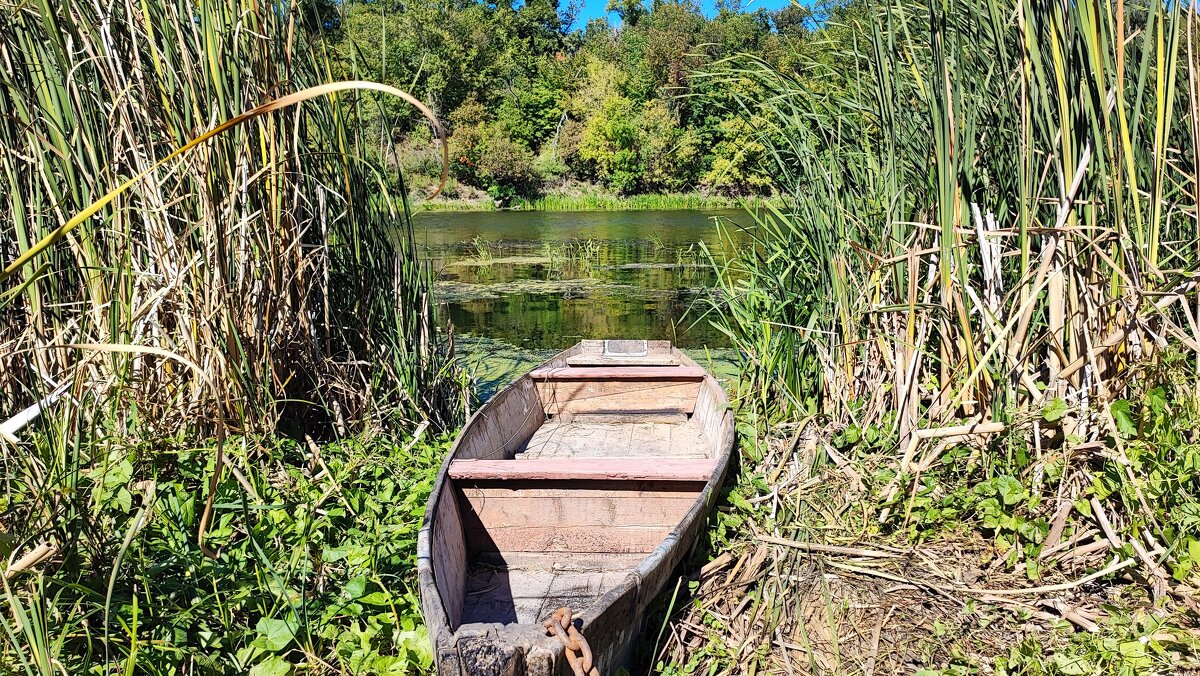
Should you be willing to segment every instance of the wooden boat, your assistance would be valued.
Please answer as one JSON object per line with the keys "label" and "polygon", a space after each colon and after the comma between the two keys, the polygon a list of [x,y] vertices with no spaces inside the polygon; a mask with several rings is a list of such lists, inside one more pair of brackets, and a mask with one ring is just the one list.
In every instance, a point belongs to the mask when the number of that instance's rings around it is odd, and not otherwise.
{"label": "wooden boat", "polygon": [[661,590],[675,567],[693,547],[728,469],[735,431],[726,395],[714,377],[666,341],[586,340],[552,358],[495,396],[470,419],[448,455],[432,493],[418,543],[419,590],[440,676],[523,674],[530,676],[614,673],[630,659],[646,607]]}

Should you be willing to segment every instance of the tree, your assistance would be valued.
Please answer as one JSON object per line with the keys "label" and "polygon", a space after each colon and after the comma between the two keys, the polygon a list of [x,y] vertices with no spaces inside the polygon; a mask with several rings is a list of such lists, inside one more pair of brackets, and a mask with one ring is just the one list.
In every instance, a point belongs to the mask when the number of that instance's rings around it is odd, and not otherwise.
{"label": "tree", "polygon": [[700,181],[706,188],[716,193],[729,195],[766,194],[770,192],[771,180],[765,173],[766,148],[757,138],[756,130],[740,117],[730,117],[722,120],[718,126],[723,137],[714,148],[711,166]]}
{"label": "tree", "polygon": [[636,191],[642,178],[643,169],[637,147],[639,136],[635,121],[634,102],[622,96],[611,96],[603,101],[600,111],[587,119],[578,153],[579,158],[590,166],[594,175],[617,193],[628,194]]}
{"label": "tree", "polygon": [[[300,0],[313,29],[326,38],[350,76],[380,80],[411,92],[449,122],[453,174],[466,185],[528,193],[540,187],[528,170],[560,182],[568,177],[599,182],[620,193],[687,190],[701,184],[721,192],[758,191],[752,137],[721,117],[730,100],[729,84],[694,76],[715,60],[743,52],[760,55],[770,64],[805,75],[838,71],[837,48],[824,46],[829,35],[844,36],[871,13],[864,0],[831,0],[811,9],[793,6],[776,11],[742,11],[740,0],[719,0],[717,17],[706,18],[695,0],[610,0],[609,10],[621,18],[619,25],[598,17],[581,29],[570,28],[579,0],[562,9],[563,0]],[[410,136],[420,132],[420,120],[407,108],[383,99],[356,110],[368,129],[378,130],[380,153],[387,156],[386,146],[424,147]],[[844,82],[821,83],[825,87],[845,87]],[[515,163],[508,172],[501,161]]]}
{"label": "tree", "polygon": [[631,27],[636,26],[640,19],[646,14],[646,10],[641,0],[609,0],[606,9],[607,12],[616,13],[622,22],[623,26]]}
{"label": "tree", "polygon": [[487,108],[471,99],[451,115],[453,133],[450,138],[451,170],[456,179],[465,184],[485,190],[499,203],[504,204],[514,196],[530,196],[538,192],[540,185],[535,156],[525,144],[510,137],[498,121],[489,120]]}
{"label": "tree", "polygon": [[705,19],[697,7],[688,3],[673,3],[661,3],[643,25],[645,30],[644,57],[645,64],[657,88],[664,87],[677,90],[687,85],[690,73],[700,62],[697,47],[703,39]]}
{"label": "tree", "polygon": [[771,20],[779,34],[790,36],[806,36],[816,24],[812,9],[801,5],[790,4],[775,12]]}
{"label": "tree", "polygon": [[523,145],[500,133],[493,127],[493,133],[486,138],[478,165],[478,171],[489,194],[499,203],[504,206],[514,196],[530,196],[536,193],[540,187],[535,166],[535,158],[531,151]]}
{"label": "tree", "polygon": [[537,148],[555,131],[563,111],[562,93],[539,79],[531,82],[527,80],[502,101],[497,112],[497,119],[503,132],[508,136],[522,143],[529,149]]}
{"label": "tree", "polygon": [[680,127],[663,100],[656,100],[645,103],[637,122],[639,136],[638,145],[643,169],[642,190],[677,192],[693,188],[699,179],[703,157],[698,133],[694,130]]}

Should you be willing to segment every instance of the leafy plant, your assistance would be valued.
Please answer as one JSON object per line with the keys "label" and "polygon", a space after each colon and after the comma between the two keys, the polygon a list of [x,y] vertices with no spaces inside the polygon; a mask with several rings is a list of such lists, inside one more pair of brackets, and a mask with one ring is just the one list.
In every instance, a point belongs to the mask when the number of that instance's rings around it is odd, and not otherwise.
{"label": "leafy plant", "polygon": [[[0,657],[64,666],[69,673],[105,672],[114,663],[163,674],[182,662],[205,664],[218,673],[291,674],[299,662],[316,657],[351,674],[413,674],[429,669],[432,659],[415,589],[416,539],[426,500],[450,439],[400,444],[383,438],[348,440],[318,447],[281,441],[262,447],[262,440],[246,438],[237,444],[266,454],[287,469],[244,473],[245,487],[231,478],[220,485],[212,542],[219,552],[217,560],[206,559],[193,539],[198,490],[211,468],[211,449],[150,449],[109,444],[109,452],[119,466],[137,466],[139,476],[155,476],[151,513],[108,583],[104,575],[88,575],[89,565],[60,567],[54,574],[7,589],[7,602],[16,609],[12,639]],[[96,524],[105,524],[106,537],[92,542],[99,552],[110,552],[135,521],[118,500],[92,500]],[[97,474],[85,484],[93,488],[125,486],[112,474]]]}
{"label": "leafy plant", "polygon": [[[321,42],[306,32],[296,4],[217,1],[197,4],[40,2],[6,5],[0,47],[13,66],[0,75],[0,95],[9,111],[0,122],[5,154],[0,160],[5,218],[0,220],[0,406],[5,413],[0,484],[7,610],[0,668],[53,673],[290,673],[303,661],[336,658],[321,623],[351,624],[337,595],[349,579],[365,575],[375,591],[390,593],[389,619],[357,652],[401,661],[411,671],[428,662],[412,632],[420,632],[405,575],[409,575],[420,491],[408,448],[375,448],[387,461],[369,462],[352,448],[277,440],[346,438],[364,427],[398,436],[422,421],[435,429],[455,425],[462,411],[463,382],[436,326],[429,268],[417,258],[404,194],[391,194],[385,170],[363,157],[369,141],[357,115],[372,102],[349,89],[384,89],[376,84],[327,84],[336,73]],[[354,562],[323,561],[322,552],[336,541],[358,545]],[[212,507],[207,549],[197,543]],[[221,444],[231,426],[239,432],[236,442]],[[385,465],[390,474],[363,475]]]}

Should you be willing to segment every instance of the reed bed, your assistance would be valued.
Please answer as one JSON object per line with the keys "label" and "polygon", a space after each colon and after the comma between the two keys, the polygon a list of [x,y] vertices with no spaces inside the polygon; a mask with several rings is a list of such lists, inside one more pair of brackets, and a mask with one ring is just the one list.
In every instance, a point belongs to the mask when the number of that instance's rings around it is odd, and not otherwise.
{"label": "reed bed", "polygon": [[1049,5],[990,2],[933,8],[906,2],[880,9],[879,23],[862,37],[872,52],[843,54],[844,86],[817,89],[809,78],[787,76],[748,58],[710,75],[723,85],[753,87],[741,104],[771,114],[767,135],[790,206],[760,211],[755,232],[759,247],[726,274],[728,325],[751,352],[765,401],[778,394],[779,412],[844,413],[851,401],[863,401],[862,419],[877,419],[890,410],[898,436],[908,438],[920,422],[996,416],[1089,389],[1120,396],[1127,365],[1173,344],[1195,349],[1192,271],[1196,260],[1196,72],[1186,56],[1196,17],[1175,5]]}
{"label": "reed bed", "polygon": [[[732,59],[706,73],[715,86],[734,93],[746,117],[763,120],[758,132],[775,163],[775,182],[788,204],[757,210],[744,255],[716,265],[721,277],[712,317],[744,356],[743,411],[755,429],[779,432],[802,420],[818,439],[815,458],[855,477],[864,495],[853,500],[869,514],[856,531],[862,540],[904,547],[904,561],[915,561],[911,544],[965,531],[986,540],[985,557],[1029,587],[1130,575],[1160,607],[1190,599],[1200,535],[1191,519],[1200,485],[1192,463],[1200,339],[1196,287],[1200,134],[1199,24],[1195,10],[1182,3],[988,1],[975,3],[880,2],[863,24],[843,27],[853,39],[797,73],[782,73],[751,57]],[[770,464],[751,463],[739,489],[775,507],[735,509],[770,536],[789,538],[804,527],[801,517],[779,518],[772,479],[800,469],[798,456],[782,453]],[[713,669],[823,672],[828,664],[796,663],[760,652],[805,604],[789,607],[777,597],[765,609],[757,643],[744,654],[710,659]],[[767,552],[737,574],[772,581],[750,586],[755,602],[793,588],[773,576],[788,574],[798,555]],[[685,622],[710,627],[728,608],[713,615],[694,610]],[[1069,542],[1071,566],[1045,553]],[[1075,585],[1046,594],[1068,604]],[[915,569],[891,574],[921,587]],[[730,550],[757,546],[745,535]]]}
{"label": "reed bed", "polygon": [[[397,489],[413,446],[381,444],[374,459],[360,446],[322,448],[328,442],[367,430],[453,427],[461,419],[464,393],[447,336],[436,324],[429,268],[417,260],[406,199],[369,160],[358,118],[379,103],[374,95],[344,90],[250,118],[157,168],[155,163],[226,120],[297,91],[354,74],[336,71],[301,3],[235,0],[102,3],[0,0],[0,385],[1,531],[6,606],[0,671],[30,673],[245,673],[287,673],[298,660],[313,666],[343,659],[317,631],[337,613],[318,620],[294,592],[319,603],[312,586],[363,575],[362,563],[314,566],[297,552],[310,552],[321,561],[321,539],[363,538],[362,528],[408,532],[411,507],[391,500],[421,487]],[[416,665],[427,651],[418,639],[386,635],[363,657]],[[402,579],[408,554],[378,552],[368,570]],[[232,434],[225,474],[218,453],[227,431]],[[107,204],[105,194],[144,173]],[[321,509],[331,497],[343,506]]]}
{"label": "reed bed", "polygon": [[[270,431],[289,406],[351,421],[385,401],[402,417],[443,416],[454,407],[440,381],[445,365],[432,324],[428,271],[416,263],[404,197],[389,194],[378,171],[354,154],[361,140],[353,121],[358,108],[374,102],[344,94],[248,121],[141,181],[70,235],[5,280],[0,408],[14,411],[86,373],[73,387],[136,398],[140,417],[163,424],[224,415]],[[308,39],[298,7],[229,2],[181,6],[121,2],[103,10],[78,3],[10,3],[3,26],[4,96],[4,219],[0,224],[6,265],[107,192],[207,129],[273,98],[332,78],[319,42]],[[163,360],[133,356],[100,358],[55,346],[76,343],[148,345],[200,364],[234,409],[220,412],[194,375]]]}

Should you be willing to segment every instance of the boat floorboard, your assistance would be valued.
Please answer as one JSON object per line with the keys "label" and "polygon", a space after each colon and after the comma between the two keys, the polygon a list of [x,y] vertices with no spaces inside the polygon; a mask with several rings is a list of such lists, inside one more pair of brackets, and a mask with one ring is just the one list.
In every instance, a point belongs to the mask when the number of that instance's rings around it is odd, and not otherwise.
{"label": "boat floorboard", "polygon": [[638,564],[646,554],[605,554],[601,556],[582,556],[578,554],[505,553],[503,562],[475,563],[467,573],[463,623],[538,623],[562,605],[582,609],[608,590],[619,584]]}
{"label": "boat floorboard", "polygon": [[702,428],[693,419],[685,422],[569,422],[551,421],[542,425],[525,446],[517,454],[515,458],[622,457],[699,458],[709,457],[708,445]]}

